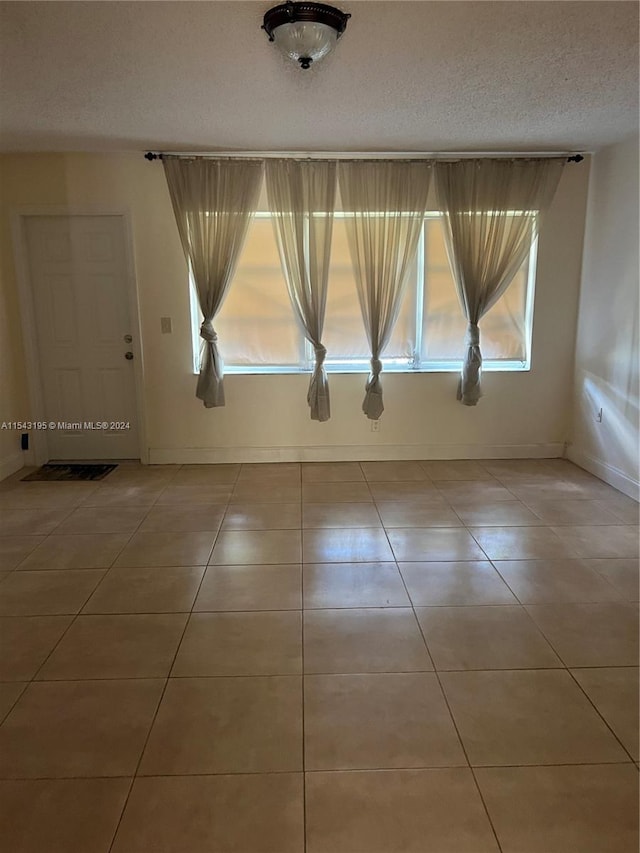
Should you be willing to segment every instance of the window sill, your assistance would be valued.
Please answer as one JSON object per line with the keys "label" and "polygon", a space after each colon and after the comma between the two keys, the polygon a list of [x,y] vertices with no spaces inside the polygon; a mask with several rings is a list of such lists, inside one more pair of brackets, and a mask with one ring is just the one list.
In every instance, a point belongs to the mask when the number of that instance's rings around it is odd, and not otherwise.
{"label": "window sill", "polygon": [[[308,375],[312,374],[312,368],[301,368],[293,366],[233,366],[225,366],[224,372],[225,376],[240,375]],[[398,374],[461,373],[462,363],[444,362],[440,364],[423,365],[419,368],[395,365],[384,367],[381,375]],[[483,373],[519,373],[530,372],[531,368],[529,363],[505,361],[501,363],[483,363]],[[367,364],[360,364],[355,366],[341,365],[324,365],[328,376],[339,374],[359,374],[364,375],[370,372]],[[193,375],[199,375],[197,369]]]}

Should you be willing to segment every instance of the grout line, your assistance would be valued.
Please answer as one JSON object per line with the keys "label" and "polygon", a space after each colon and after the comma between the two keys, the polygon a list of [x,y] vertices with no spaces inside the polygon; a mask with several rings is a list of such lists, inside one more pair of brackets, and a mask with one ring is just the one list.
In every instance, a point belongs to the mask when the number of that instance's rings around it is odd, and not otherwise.
{"label": "grout line", "polygon": [[403,576],[399,568],[398,571],[402,580],[407,595],[411,604],[414,617],[419,631],[422,637],[425,647],[434,667],[434,673],[436,678],[444,701],[463,753],[473,779],[498,848],[502,853],[502,847],[499,840],[498,835],[472,766],[464,743],[459,730],[439,675],[432,658],[424,632],[419,620]]}
{"label": "grout line", "polygon": [[[536,764],[481,764],[471,767],[462,764],[367,767],[344,767],[307,769],[305,774],[360,773],[392,773],[396,772],[465,770],[482,769],[512,769],[516,770],[534,768],[587,767],[637,767],[635,759],[630,761],[614,761]],[[148,779],[212,778],[234,776],[261,776],[302,775],[301,770],[279,770],[257,771],[244,770],[242,771],[228,771],[217,773],[159,773],[147,774],[140,774],[135,778]],[[13,776],[1,777],[0,781],[26,781],[30,782],[43,781],[81,780],[85,781],[97,779],[112,780],[120,779],[131,780],[131,776],[121,775],[111,776],[96,775],[92,776]]]}
{"label": "grout line", "polygon": [[302,464],[300,468],[301,482],[300,505],[300,540],[301,544],[300,565],[300,598],[301,640],[301,698],[302,776],[302,789],[303,853],[307,852],[307,801],[306,778],[306,749],[305,726],[305,637],[304,582],[304,505],[302,487]]}
{"label": "grout line", "polygon": [[[129,801],[135,780],[138,775],[139,769],[156,720],[166,691],[169,684],[171,672],[173,668],[190,621],[190,615],[193,610],[193,604],[190,613],[186,620],[179,640],[177,644],[169,670],[154,713],[152,718],[134,770],[126,797],[123,804],[117,824],[114,830],[111,842],[109,846],[109,853],[111,853],[125,812]],[[193,601],[194,605],[206,572],[206,569],[200,580],[196,594]]]}

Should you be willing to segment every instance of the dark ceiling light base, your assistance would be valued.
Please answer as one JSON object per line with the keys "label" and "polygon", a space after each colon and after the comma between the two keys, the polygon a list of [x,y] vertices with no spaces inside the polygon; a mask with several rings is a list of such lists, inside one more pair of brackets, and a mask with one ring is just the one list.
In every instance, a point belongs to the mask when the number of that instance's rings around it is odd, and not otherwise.
{"label": "dark ceiling light base", "polygon": [[265,13],[262,27],[268,35],[269,41],[274,42],[284,55],[298,62],[301,68],[306,69],[330,52],[346,28],[347,22],[351,15],[327,4],[311,2],[293,2],[289,1],[272,8]]}

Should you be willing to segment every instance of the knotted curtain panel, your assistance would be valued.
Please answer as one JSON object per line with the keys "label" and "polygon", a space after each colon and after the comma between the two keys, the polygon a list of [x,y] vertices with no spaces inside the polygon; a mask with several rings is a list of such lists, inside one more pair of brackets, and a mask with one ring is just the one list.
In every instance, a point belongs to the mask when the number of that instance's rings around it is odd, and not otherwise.
{"label": "knotted curtain panel", "polygon": [[179,158],[165,155],[162,160],[183,250],[190,265],[203,318],[200,333],[202,339],[200,369],[196,392],[206,408],[224,406],[223,363],[218,347],[213,321],[221,307],[230,286],[249,225],[258,203],[263,167],[262,160],[194,158]]}
{"label": "knotted curtain panel", "polygon": [[329,270],[336,190],[336,161],[304,161],[288,159],[268,159],[265,164],[268,197],[284,276],[295,317],[305,336],[313,346],[315,354],[315,364],[307,395],[311,419],[322,422],[330,419],[330,395],[324,363],[326,350],[322,343],[322,337],[327,299]]}
{"label": "knotted curtain panel", "polygon": [[416,251],[427,207],[431,170],[429,162],[406,160],[339,161],[338,170],[341,199],[346,218],[347,237],[356,280],[359,302],[371,351],[371,370],[362,407],[367,418],[377,420],[384,410],[381,379],[381,355],[390,338],[399,313],[408,276]]}
{"label": "knotted curtain panel", "polygon": [[436,162],[435,170],[438,205],[442,212],[446,248],[458,296],[468,325],[465,343],[465,353],[457,396],[464,405],[475,406],[482,395],[481,382],[482,355],[480,345],[479,321],[506,291],[530,250],[536,238],[555,192],[565,163],[565,158],[541,158],[537,159],[471,159],[454,162]]}

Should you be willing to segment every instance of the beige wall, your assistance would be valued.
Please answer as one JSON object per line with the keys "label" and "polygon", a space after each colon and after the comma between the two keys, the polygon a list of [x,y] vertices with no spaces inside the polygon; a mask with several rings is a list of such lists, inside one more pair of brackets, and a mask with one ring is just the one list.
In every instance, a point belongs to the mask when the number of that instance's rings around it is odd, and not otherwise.
{"label": "beige wall", "polygon": [[[576,462],[634,497],[638,497],[639,386],[638,321],[639,266],[638,249],[639,218],[638,213],[638,135],[623,143],[603,149],[594,156],[588,201],[582,281],[576,349],[574,416],[569,456]],[[596,421],[596,413],[602,408],[602,422]]]}
{"label": "beige wall", "polygon": [[[223,460],[525,456],[562,454],[570,425],[572,372],[589,162],[566,168],[540,242],[533,339],[532,369],[529,373],[484,374],[485,396],[476,408],[463,407],[455,399],[457,377],[453,374],[387,375],[383,378],[386,408],[379,433],[374,433],[361,411],[364,375],[331,375],[332,419],[323,425],[310,421],[306,403],[307,375],[226,377],[227,407],[208,411],[194,398],[195,378],[191,373],[189,310],[185,267],[160,163],[148,163],[139,155],[71,154],[54,156],[28,155],[2,157],[5,174],[0,225],[6,318],[1,346],[9,355],[11,364],[2,380],[2,409],[27,417],[15,276],[9,237],[9,212],[22,205],[53,204],[75,207],[128,208],[131,213],[143,340],[145,376],[144,408],[151,462]],[[173,335],[160,334],[160,316],[173,317]]]}

